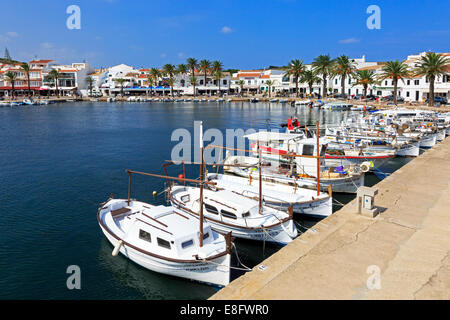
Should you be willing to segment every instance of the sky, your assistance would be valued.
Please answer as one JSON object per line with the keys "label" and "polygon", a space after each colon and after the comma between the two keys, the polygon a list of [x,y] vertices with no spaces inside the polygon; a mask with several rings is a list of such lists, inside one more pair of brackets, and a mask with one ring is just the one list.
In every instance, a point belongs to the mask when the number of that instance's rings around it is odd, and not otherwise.
{"label": "sky", "polygon": [[[329,53],[333,58],[343,54],[356,59],[364,55],[368,61],[406,60],[407,55],[425,51],[450,52],[450,1],[420,0],[339,0],[308,0],[166,0],[162,1],[146,0],[17,0],[13,1],[1,0],[0,21],[0,57],[4,56],[5,46],[14,60],[27,61],[34,59],[53,59],[61,63],[67,63],[87,61],[94,67],[107,67],[122,63],[137,67],[159,67],[167,63],[177,64],[184,63],[188,57],[222,61],[225,68],[250,69],[286,65],[294,58],[310,64],[316,56]],[[67,20],[72,16],[65,11],[73,4],[80,8],[80,29],[67,29]],[[380,9],[381,29],[368,29],[367,22],[373,13],[367,13],[367,7],[377,5]]]}

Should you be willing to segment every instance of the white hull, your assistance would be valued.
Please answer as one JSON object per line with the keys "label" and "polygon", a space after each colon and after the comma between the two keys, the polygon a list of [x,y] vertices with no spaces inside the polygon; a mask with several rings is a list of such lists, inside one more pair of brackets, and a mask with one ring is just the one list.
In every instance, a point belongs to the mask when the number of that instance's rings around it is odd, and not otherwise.
{"label": "white hull", "polygon": [[[331,184],[333,192],[346,193],[356,193],[358,188],[364,185],[364,173],[361,173],[354,176],[341,178],[320,179],[320,190],[325,192],[328,191],[328,188]],[[300,188],[317,189],[317,178],[303,178],[301,177],[296,180],[294,178],[281,175],[277,174],[269,174],[263,173],[263,180],[266,181],[285,184],[288,185],[294,185],[295,182]],[[224,169],[228,171],[243,177],[248,177],[248,173],[241,171],[235,167],[229,167],[229,169],[225,169],[225,166]],[[257,172],[251,175],[253,179],[257,180],[258,176]]]}
{"label": "white hull", "polygon": [[363,163],[368,161],[372,161],[374,163],[374,167],[377,168],[381,168],[383,164],[384,164],[388,161],[394,157],[376,158],[357,158],[347,157],[343,156],[339,158],[328,158],[327,154],[325,161],[326,166],[330,167],[347,166],[353,165],[358,166],[359,166]]}
{"label": "white hull", "polygon": [[404,157],[415,157],[419,156],[420,152],[420,142],[415,142],[417,143],[412,143],[397,150],[397,156]]}
{"label": "white hull", "polygon": [[[295,214],[303,215],[314,218],[324,218],[330,216],[332,213],[332,198],[328,196],[328,198],[306,203],[297,203],[293,204],[293,210]],[[267,200],[263,203],[267,206],[287,211],[289,207],[289,204],[272,201],[267,201]]]}
{"label": "white hull", "polygon": [[232,232],[232,237],[250,240],[262,241],[271,242],[279,244],[285,245],[289,243],[298,235],[298,231],[295,229],[294,225],[293,220],[291,220],[282,224],[278,224],[277,226],[266,229],[257,228],[257,229],[240,228],[235,226],[228,226],[221,223],[217,223],[211,220],[212,219],[207,219],[213,230],[214,230],[220,233],[225,233]]}
{"label": "white hull", "polygon": [[444,129],[440,131],[436,134],[436,140],[439,142],[444,140],[446,136],[446,130]]}
{"label": "white hull", "polygon": [[[183,263],[168,261],[147,255],[133,248],[126,245],[123,245],[120,249],[120,253],[134,262],[143,267],[152,271],[169,275],[220,286],[226,286],[230,280],[230,255],[228,254],[207,262]],[[116,238],[112,236],[101,226],[102,231],[111,244],[115,247],[119,241]]]}
{"label": "white hull", "polygon": [[422,138],[420,142],[420,147],[423,148],[429,148],[433,147],[436,143],[436,134],[430,134],[432,135],[428,135]]}

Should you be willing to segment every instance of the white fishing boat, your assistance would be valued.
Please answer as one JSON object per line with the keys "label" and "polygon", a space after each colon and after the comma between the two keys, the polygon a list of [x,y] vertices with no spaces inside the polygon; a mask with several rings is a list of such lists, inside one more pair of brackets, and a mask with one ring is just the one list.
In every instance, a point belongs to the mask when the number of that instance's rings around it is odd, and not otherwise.
{"label": "white fishing boat", "polygon": [[[359,167],[339,168],[330,168],[326,169],[321,165],[319,184],[320,190],[326,192],[332,187],[333,192],[355,194],[360,186],[364,186],[364,180],[365,174]],[[301,173],[299,174],[295,166],[288,167],[288,165],[274,165],[270,162],[264,164],[261,175],[264,182],[278,183],[292,186],[296,185],[301,188],[317,189],[317,177],[310,175]],[[255,168],[258,159],[253,157],[237,156],[230,156],[225,159],[224,172],[235,174],[244,177],[250,177],[254,180],[259,180],[259,170]],[[249,167],[237,167],[236,164],[246,165]]]}
{"label": "white fishing boat", "polygon": [[[291,205],[294,213],[314,218],[323,218],[332,214],[332,196],[326,193],[321,193],[317,195],[316,191],[308,189],[262,181],[262,193],[264,205],[277,209],[287,211]],[[207,175],[208,180],[215,183],[214,188],[228,190],[252,199],[258,199],[259,195],[259,181],[254,181],[250,178],[245,178],[229,175],[211,173]]]}
{"label": "white fishing boat", "polygon": [[[340,167],[336,168],[332,167],[327,167],[325,163],[325,158],[327,146],[327,141],[323,139],[311,138],[305,138],[301,135],[289,134],[283,134],[275,132],[260,132],[244,136],[250,141],[250,145],[253,153],[256,154],[258,149],[262,150],[262,158],[268,160],[262,168],[262,175],[264,180],[287,184],[296,185],[300,187],[317,189],[317,183],[320,179],[320,190],[325,191],[331,186],[333,191],[347,193],[356,193],[358,188],[364,185],[364,174],[358,166]],[[254,174],[258,169],[254,167],[258,159],[253,157],[239,156],[232,156],[228,153],[224,163],[224,170],[242,176],[247,177]],[[241,164],[248,167],[238,167],[237,164]]]}
{"label": "white fishing boat", "polygon": [[[225,233],[231,232],[233,237],[245,239],[272,242],[284,245],[292,241],[298,234],[297,230],[294,224],[292,215],[283,211],[274,209],[263,205],[260,210],[258,201],[251,199],[228,190],[220,190],[216,191],[205,189],[203,192],[203,214],[205,221],[211,224],[211,227],[218,232]],[[170,190],[170,200],[172,205],[183,213],[198,218],[200,214],[200,188],[187,186],[173,186]]]}
{"label": "white fishing boat", "polygon": [[28,105],[35,105],[35,101],[34,103],[31,99],[25,99],[21,102],[23,102],[23,104]]}
{"label": "white fishing boat", "polygon": [[113,255],[120,253],[134,262],[152,271],[215,285],[224,286],[230,282],[230,240],[214,231],[208,223],[203,223],[203,245],[199,247],[199,220],[176,212],[172,207],[160,206],[155,206],[135,200],[128,201],[124,199],[108,199],[98,211],[97,220],[105,236],[114,247]]}
{"label": "white fishing boat", "polygon": [[437,135],[435,134],[430,134],[422,137],[420,141],[420,147],[423,148],[430,148],[434,146],[436,144],[437,140]]}
{"label": "white fishing boat", "polygon": [[272,99],[271,98],[270,103],[277,103],[278,101],[278,99]]}

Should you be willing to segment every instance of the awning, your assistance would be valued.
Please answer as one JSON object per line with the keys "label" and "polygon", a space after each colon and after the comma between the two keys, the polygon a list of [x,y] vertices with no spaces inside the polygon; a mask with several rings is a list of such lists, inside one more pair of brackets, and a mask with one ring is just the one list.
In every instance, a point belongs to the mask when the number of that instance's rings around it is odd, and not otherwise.
{"label": "awning", "polygon": [[[434,91],[434,93],[450,93],[450,89],[448,88],[435,88]],[[422,89],[423,93],[429,93],[429,88],[427,89]]]}

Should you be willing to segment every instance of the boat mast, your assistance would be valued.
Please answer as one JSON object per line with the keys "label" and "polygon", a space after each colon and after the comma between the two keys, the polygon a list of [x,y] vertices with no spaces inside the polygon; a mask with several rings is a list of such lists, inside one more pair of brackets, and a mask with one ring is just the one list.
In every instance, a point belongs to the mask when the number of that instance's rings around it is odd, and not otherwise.
{"label": "boat mast", "polygon": [[203,144],[203,131],[202,122],[200,122],[200,154],[201,158],[200,171],[200,207],[199,216],[200,224],[200,228],[199,237],[200,235],[199,244],[201,248],[203,245],[203,192],[204,174],[203,170],[204,164],[204,159],[203,155],[204,151]]}
{"label": "boat mast", "polygon": [[320,148],[319,141],[319,121],[317,120],[316,124],[316,128],[317,146],[317,196],[320,196],[320,157],[319,146]]}
{"label": "boat mast", "polygon": [[258,167],[259,175],[259,214],[262,214],[262,175],[262,169],[261,162],[262,154],[261,152],[259,140],[258,139],[257,145],[258,149],[259,161]]}

